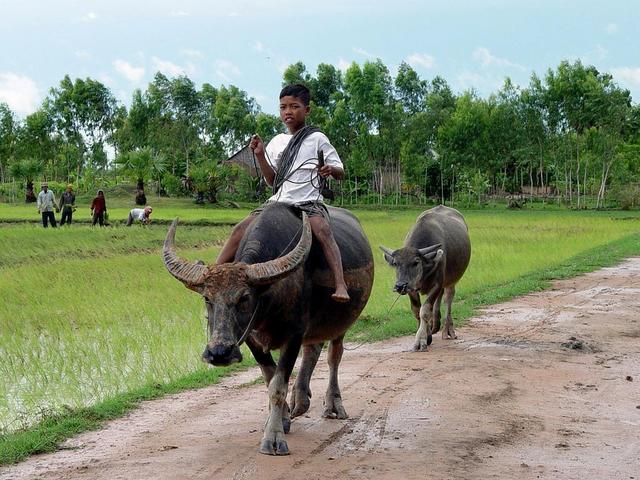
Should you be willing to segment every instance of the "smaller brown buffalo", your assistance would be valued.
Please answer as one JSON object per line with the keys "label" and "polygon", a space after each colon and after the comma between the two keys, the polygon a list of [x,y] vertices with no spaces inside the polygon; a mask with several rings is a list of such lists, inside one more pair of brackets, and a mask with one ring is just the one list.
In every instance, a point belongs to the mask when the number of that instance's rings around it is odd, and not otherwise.
{"label": "smaller brown buffalo", "polygon": [[[471,252],[471,247],[467,226],[461,214],[455,209],[440,205],[424,212],[419,216],[416,223],[406,237],[403,248],[393,251],[381,245],[380,247],[388,264],[396,269],[396,283],[394,289],[397,293],[409,295],[412,310],[418,322],[418,330],[415,338],[414,351],[425,351],[432,341],[432,334],[440,330],[440,304],[444,294],[446,309],[445,325],[442,334],[443,339],[456,338],[451,315],[451,306],[455,292],[455,285],[463,275],[469,263]],[[420,293],[426,295],[425,303],[421,306]]]}

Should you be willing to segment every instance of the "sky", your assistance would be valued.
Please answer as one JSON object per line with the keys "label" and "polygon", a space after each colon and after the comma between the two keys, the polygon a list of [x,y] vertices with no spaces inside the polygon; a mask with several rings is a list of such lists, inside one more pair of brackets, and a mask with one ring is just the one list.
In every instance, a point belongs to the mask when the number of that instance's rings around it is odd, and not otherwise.
{"label": "sky", "polygon": [[444,77],[457,94],[472,88],[482,97],[498,90],[507,76],[518,86],[527,87],[533,72],[543,77],[549,68],[555,69],[562,60],[584,62],[612,75],[619,86],[629,89],[636,104],[640,98],[640,7],[635,0],[527,0],[420,0],[318,0],[314,1],[270,0],[157,0],[0,0],[0,102],[5,102],[19,118],[36,111],[52,87],[58,86],[63,77],[96,79],[106,84],[120,101],[129,106],[134,89],[145,89],[157,70],[170,77],[186,74],[199,87],[203,84],[237,86],[256,99],[264,112],[276,114],[283,73],[287,66],[301,60],[312,75],[320,63],[332,64],[345,71],[350,64],[381,59],[394,76],[401,62],[407,62],[427,81],[438,75]]}

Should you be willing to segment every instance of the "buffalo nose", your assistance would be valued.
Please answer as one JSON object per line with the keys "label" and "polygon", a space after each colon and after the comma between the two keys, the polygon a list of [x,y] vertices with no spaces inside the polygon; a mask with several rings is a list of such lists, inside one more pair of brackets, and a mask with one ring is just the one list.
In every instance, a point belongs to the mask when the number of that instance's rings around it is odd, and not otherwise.
{"label": "buffalo nose", "polygon": [[407,293],[407,289],[408,283],[404,282],[405,283],[399,282],[395,284],[394,290],[398,293],[402,294],[406,294]]}
{"label": "buffalo nose", "polygon": [[215,365],[228,365],[242,360],[242,356],[239,350],[235,345],[216,344],[214,345],[207,345],[202,356],[205,362]]}

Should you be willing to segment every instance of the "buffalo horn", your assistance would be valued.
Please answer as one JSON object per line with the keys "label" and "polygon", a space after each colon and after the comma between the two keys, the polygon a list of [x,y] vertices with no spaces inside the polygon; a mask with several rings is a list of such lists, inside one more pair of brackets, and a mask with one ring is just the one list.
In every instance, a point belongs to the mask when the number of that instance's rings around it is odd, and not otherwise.
{"label": "buffalo horn", "polygon": [[393,257],[393,255],[394,251],[389,249],[388,248],[381,245],[379,245],[379,248],[387,255],[391,257]]}
{"label": "buffalo horn", "polygon": [[302,212],[302,233],[299,241],[295,248],[287,254],[281,257],[266,262],[249,265],[247,271],[248,281],[253,284],[260,285],[264,285],[273,283],[282,278],[294,270],[304,262],[311,246],[312,237],[310,224],[307,217],[307,213]]}
{"label": "buffalo horn", "polygon": [[441,244],[440,243],[427,247],[419,249],[418,250],[419,254],[423,256],[432,252],[440,248],[441,246]]}
{"label": "buffalo horn", "polygon": [[203,284],[208,271],[206,266],[199,262],[190,262],[177,256],[175,249],[175,233],[177,226],[178,220],[177,218],[172,222],[164,242],[163,253],[164,264],[169,272],[176,278],[189,286],[195,286]]}

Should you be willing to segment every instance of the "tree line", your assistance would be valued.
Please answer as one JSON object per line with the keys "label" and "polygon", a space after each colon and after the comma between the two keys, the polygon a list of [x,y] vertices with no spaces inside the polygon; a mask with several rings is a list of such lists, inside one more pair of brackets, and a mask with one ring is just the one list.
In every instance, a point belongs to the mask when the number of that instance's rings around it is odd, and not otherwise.
{"label": "tree line", "polygon": [[[329,137],[345,162],[346,177],[338,188],[343,202],[422,202],[427,200],[477,203],[488,195],[531,194],[556,198],[576,208],[586,207],[588,198],[595,207],[603,207],[606,195],[613,196],[622,204],[637,203],[640,180],[640,107],[633,102],[629,91],[619,87],[610,75],[580,62],[563,62],[540,78],[533,74],[527,87],[518,87],[507,78],[500,89],[483,99],[473,90],[456,95],[444,78],[422,79],[410,65],[402,63],[394,76],[381,60],[353,64],[344,72],[330,64],[319,64],[314,76],[301,61],[289,66],[283,74],[283,84],[304,82],[312,91],[312,107],[309,123],[320,127]],[[0,181],[32,183],[39,178],[91,187],[127,177],[137,183],[139,203],[143,202],[145,183],[151,181],[159,194],[194,195],[201,201],[217,201],[221,195],[242,200],[255,195],[259,183],[242,169],[223,161],[246,144],[254,132],[268,140],[284,128],[278,117],[262,112],[257,102],[244,91],[232,85],[216,88],[206,82],[199,88],[186,76],[170,78],[158,72],[145,90],[134,90],[130,107],[123,106],[103,83],[90,78],[73,80],[67,75],[57,87],[51,88],[38,111],[19,120],[6,104],[0,104]]]}

